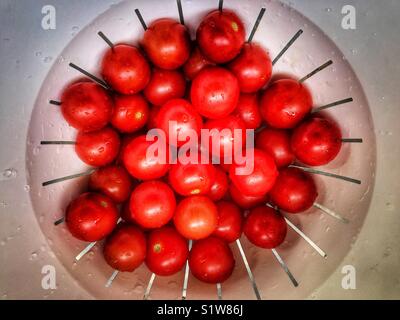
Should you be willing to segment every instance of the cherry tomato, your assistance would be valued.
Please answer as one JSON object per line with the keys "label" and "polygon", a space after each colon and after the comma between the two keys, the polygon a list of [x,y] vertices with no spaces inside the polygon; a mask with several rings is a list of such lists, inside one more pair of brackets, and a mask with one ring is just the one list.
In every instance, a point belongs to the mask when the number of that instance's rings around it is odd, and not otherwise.
{"label": "cherry tomato", "polygon": [[199,73],[193,80],[191,88],[191,100],[194,107],[202,116],[212,119],[220,119],[226,117],[233,112],[237,105],[240,93],[238,80],[236,78],[230,71],[220,67],[209,67],[199,72]]}
{"label": "cherry tomato", "polygon": [[209,13],[201,23],[197,31],[196,37],[200,48],[207,58],[219,64],[225,63],[235,58],[240,53],[245,41],[245,29],[243,23],[234,12],[227,10],[222,10],[222,12],[218,10]]}
{"label": "cherry tomato", "polygon": [[204,128],[210,130],[210,134],[209,139],[204,141],[209,144],[202,147],[208,148],[208,152],[214,157],[220,159],[221,164],[225,162],[225,157],[231,158],[234,162],[233,155],[242,150],[242,149],[246,142],[246,128],[244,122],[236,116],[231,115],[225,118],[216,120],[210,120],[205,123]]}
{"label": "cherry tomato", "polygon": [[132,219],[130,210],[129,201],[130,203],[129,199],[128,201],[122,204],[120,211],[120,215],[123,220],[124,221],[132,224],[136,222]]}
{"label": "cherry tomato", "polygon": [[238,206],[231,202],[221,201],[216,204],[218,209],[219,219],[218,225],[216,230],[214,231],[213,235],[218,237],[230,243],[235,241],[241,237],[242,231],[243,219],[241,211]]}
{"label": "cherry tomato", "polygon": [[229,185],[228,184],[228,179],[227,175],[220,167],[216,166],[215,167],[215,173],[214,180],[209,191],[208,196],[211,200],[216,201],[221,200],[227,193]]}
{"label": "cherry tomato", "polygon": [[270,193],[270,197],[273,203],[283,210],[290,213],[299,213],[305,211],[311,207],[312,207],[318,195],[316,186],[311,176],[300,169],[296,168],[287,168],[282,170],[275,184]]}
{"label": "cherry tomato", "polygon": [[216,65],[204,56],[204,55],[198,47],[195,47],[191,54],[191,55],[185,64],[183,68],[184,72],[186,76],[189,80],[193,80],[198,74],[200,71],[209,66],[213,66]]}
{"label": "cherry tomato", "polygon": [[113,89],[122,94],[128,95],[135,94],[143,90],[149,82],[151,73],[150,67],[147,61],[140,51],[136,47],[122,44],[116,45],[111,49],[108,50],[103,59],[102,64],[102,76]]}
{"label": "cherry tomato", "polygon": [[182,66],[190,56],[190,37],[187,28],[175,20],[167,18],[159,19],[150,24],[147,30],[145,31],[142,44],[146,53],[153,64],[160,68],[169,70],[176,69]]}
{"label": "cherry tomato", "polygon": [[78,82],[70,86],[63,92],[61,100],[61,109],[63,116],[68,123],[70,125],[80,131],[84,131],[86,132],[99,130],[105,127],[108,123],[110,121],[113,109],[113,103],[106,90],[99,85],[91,82]]}
{"label": "cherry tomato", "polygon": [[266,206],[261,206],[251,210],[244,223],[243,231],[250,242],[259,247],[267,249],[273,249],[280,245],[285,239],[287,232],[287,225],[284,217],[275,210]]}
{"label": "cherry tomato", "polygon": [[[172,188],[179,194],[183,196],[198,195],[207,195],[210,191],[213,183],[215,179],[216,170],[212,164],[204,164],[198,161],[183,164],[180,162],[171,166],[169,173],[169,182]],[[201,160],[199,155],[197,160]]]}
{"label": "cherry tomato", "polygon": [[190,103],[182,99],[175,99],[168,102],[162,106],[157,115],[156,123],[158,128],[165,132],[168,143],[172,145],[181,146],[191,139],[193,131],[197,134],[196,138],[200,136],[200,131],[202,127],[202,118],[192,106]]}
{"label": "cherry tomato", "polygon": [[229,64],[228,67],[238,79],[241,91],[245,93],[255,93],[265,86],[271,78],[272,72],[272,63],[268,53],[260,45],[253,43],[246,43],[243,48],[238,57]]}
{"label": "cherry tomato", "polygon": [[132,188],[132,183],[131,178],[126,170],[122,167],[113,165],[101,168],[92,173],[89,179],[89,189],[100,192],[111,198],[115,203],[121,203],[125,201],[129,198]]}
{"label": "cherry tomato", "polygon": [[69,230],[74,237],[80,240],[89,242],[98,241],[104,238],[111,233],[117,224],[118,215],[118,211],[115,205],[109,197],[97,193],[89,192],[81,195],[70,203],[66,211],[66,224]]}
{"label": "cherry tomato", "polygon": [[217,227],[218,223],[218,211],[216,206],[208,197],[202,196],[192,196],[184,199],[178,204],[173,220],[176,228],[178,232],[188,239],[197,240],[207,237],[212,234]]}
{"label": "cherry tomato", "polygon": [[111,128],[107,127],[107,128],[92,132],[79,132],[77,136],[76,141],[75,150],[80,159],[87,164],[92,166],[99,167],[107,165],[111,163],[115,160],[118,155],[120,146],[120,139],[118,134]]}
{"label": "cherry tomato", "polygon": [[295,156],[292,150],[290,142],[291,137],[290,132],[282,129],[265,128],[261,132],[257,133],[255,143],[256,147],[264,151],[273,157],[278,168],[287,167],[295,161]]}
{"label": "cherry tomato", "polygon": [[259,205],[267,203],[268,199],[267,195],[257,196],[249,196],[245,195],[238,190],[232,183],[229,187],[229,192],[232,199],[237,205],[243,209],[250,209],[255,207]]}
{"label": "cherry tomato", "polygon": [[301,162],[310,166],[321,166],[327,164],[336,158],[341,149],[342,143],[342,136],[340,130],[336,124],[329,120],[317,117],[313,117],[300,124],[294,131],[291,141],[291,145],[295,155]]}
{"label": "cherry tomato", "polygon": [[114,100],[115,105],[113,113],[111,120],[111,124],[118,130],[123,133],[132,133],[137,131],[145,126],[149,118],[150,111],[148,104],[144,98],[140,95],[130,95],[128,96],[116,96]]}
{"label": "cherry tomato", "polygon": [[138,227],[126,224],[121,224],[106,240],[103,250],[104,257],[107,263],[114,269],[124,272],[132,272],[143,263],[146,257],[147,244],[145,235]]}
{"label": "cherry tomato", "polygon": [[310,93],[306,87],[297,81],[289,79],[283,79],[272,83],[264,92],[261,98],[260,105],[261,114],[265,121],[272,127],[280,129],[289,129],[293,128],[302,121],[305,116],[312,110],[312,98]]}
{"label": "cherry tomato", "polygon": [[252,173],[240,175],[240,171],[244,169],[252,159],[249,158],[244,164],[239,164],[235,163],[231,165],[229,172],[229,176],[232,182],[240,192],[248,196],[261,197],[270,191],[274,184],[278,175],[278,171],[273,158],[263,151],[254,148],[254,159],[253,163],[254,165]]}
{"label": "cherry tomato", "polygon": [[218,283],[222,283],[230,277],[234,269],[235,261],[231,250],[228,244],[221,239],[214,237],[210,237],[195,242],[189,254],[189,265],[191,273],[198,279],[203,282],[215,284]]}
{"label": "cherry tomato", "polygon": [[164,70],[156,68],[153,71],[150,82],[144,90],[144,94],[147,100],[154,105],[159,106],[163,105],[172,99],[182,98],[184,96],[186,88],[186,81],[183,74],[180,71]]}
{"label": "cherry tomato", "polygon": [[180,271],[184,266],[188,257],[189,252],[187,240],[178,233],[174,228],[167,226],[151,231],[148,238],[147,254],[146,259],[146,264],[150,271],[160,276],[170,276]]}
{"label": "cherry tomato", "polygon": [[257,94],[241,94],[236,108],[234,112],[234,115],[238,116],[244,123],[247,129],[256,129],[260,126],[262,122],[262,118],[259,109],[259,99]]}
{"label": "cherry tomato", "polygon": [[156,142],[150,141],[146,141],[146,135],[141,135],[128,142],[123,151],[122,158],[124,166],[132,176],[140,180],[151,180],[163,177],[169,171],[168,156],[168,147],[164,158],[158,151],[153,156],[152,153],[147,154],[149,148]]}
{"label": "cherry tomato", "polygon": [[130,200],[130,211],[132,219],[138,224],[144,228],[158,228],[168,223],[172,218],[174,214],[176,206],[176,201],[175,196],[171,188],[166,183],[159,181],[148,181],[142,183],[133,190]]}

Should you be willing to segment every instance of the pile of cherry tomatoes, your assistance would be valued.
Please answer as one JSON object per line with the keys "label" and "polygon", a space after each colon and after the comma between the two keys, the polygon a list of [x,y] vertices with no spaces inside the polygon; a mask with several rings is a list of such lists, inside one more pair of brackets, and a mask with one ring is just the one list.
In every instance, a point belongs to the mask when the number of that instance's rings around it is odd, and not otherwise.
{"label": "pile of cherry tomatoes", "polygon": [[[311,115],[312,97],[307,88],[297,81],[289,79],[278,80],[270,84],[272,65],[269,53],[259,44],[246,42],[244,24],[234,12],[225,10],[212,12],[205,16],[197,30],[196,41],[191,41],[187,27],[174,20],[167,18],[156,20],[148,26],[138,47],[119,43],[107,51],[102,60],[101,73],[110,90],[92,82],[78,82],[67,87],[62,95],[61,108],[65,120],[79,131],[76,140],[76,153],[86,164],[98,168],[89,178],[89,190],[71,202],[66,211],[66,224],[72,235],[80,240],[90,242],[104,239],[104,258],[111,267],[120,271],[131,272],[143,263],[154,273],[161,276],[168,276],[180,271],[188,259],[191,272],[196,278],[208,283],[222,283],[233,273],[235,262],[229,243],[236,241],[244,233],[251,243],[262,248],[270,249],[279,246],[285,239],[287,228],[285,220],[278,210],[267,207],[267,202],[287,213],[299,213],[311,208],[317,196],[317,188],[311,176],[299,169],[289,166],[297,161],[310,166],[321,166],[333,160],[341,149],[341,132],[331,120]],[[244,164],[224,163],[223,152],[233,144],[233,135],[221,138],[220,150],[213,150],[212,157],[220,157],[221,164],[161,163],[147,156],[147,151],[153,142],[146,140],[146,132],[154,127],[168,135],[170,121],[174,121],[173,132],[184,136],[186,132],[193,131],[199,134],[201,129],[242,130],[244,148],[247,128],[257,130],[254,152],[254,169],[249,175],[238,175],[236,170]],[[193,240],[193,246],[189,253],[188,239]],[[173,146],[180,149],[182,141]]]}

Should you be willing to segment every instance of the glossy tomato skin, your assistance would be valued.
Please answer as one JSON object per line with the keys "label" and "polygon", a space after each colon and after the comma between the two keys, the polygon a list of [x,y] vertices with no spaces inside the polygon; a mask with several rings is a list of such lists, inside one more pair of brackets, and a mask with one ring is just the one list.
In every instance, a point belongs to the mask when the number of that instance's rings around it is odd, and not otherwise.
{"label": "glossy tomato skin", "polygon": [[201,23],[197,31],[196,37],[200,48],[206,57],[207,57],[212,61],[219,64],[225,63],[235,58],[240,53],[245,41],[245,29],[243,23],[234,12],[225,9],[221,11],[218,10],[210,12]]}
{"label": "glossy tomato skin", "polygon": [[240,118],[233,115],[231,115],[225,118],[216,120],[209,120],[205,123],[204,128],[210,130],[210,135],[209,139],[205,141],[208,144],[202,147],[207,147],[210,154],[217,159],[219,158],[221,164],[225,163],[224,158],[229,156],[234,162],[234,155],[241,150],[246,143],[246,128],[244,122]]}
{"label": "glossy tomato skin", "polygon": [[210,119],[219,119],[227,117],[236,108],[239,98],[240,92],[238,80],[236,78],[231,72],[226,69],[219,67],[209,67],[199,72],[199,73],[193,80],[190,94],[192,103],[195,109],[203,116]]}
{"label": "glossy tomato skin", "polygon": [[120,224],[117,228],[106,240],[103,250],[104,257],[107,263],[114,269],[124,272],[132,272],[142,264],[146,258],[147,244],[145,234],[138,227],[127,224]]}
{"label": "glossy tomato skin", "polygon": [[187,239],[197,240],[205,238],[211,235],[217,227],[218,223],[218,211],[216,205],[208,197],[202,196],[192,196],[183,199],[178,205],[173,220],[177,231]]}
{"label": "glossy tomato skin", "polygon": [[213,235],[222,239],[229,243],[233,242],[240,238],[242,233],[243,223],[243,217],[241,211],[238,206],[231,202],[225,201],[221,201],[216,204],[218,209],[219,219],[218,225]]}
{"label": "glossy tomato skin", "polygon": [[224,198],[228,191],[229,185],[229,183],[227,175],[224,170],[223,171],[221,167],[215,165],[215,173],[214,180],[212,184],[209,192],[208,195],[209,198],[214,201],[218,201]]}
{"label": "glossy tomato skin", "polygon": [[79,82],[69,86],[62,94],[61,103],[61,109],[63,116],[69,125],[80,131],[88,132],[102,129],[109,123],[113,110],[113,103],[111,98],[108,94],[106,90],[99,85],[92,82]]}
{"label": "glossy tomato skin", "polygon": [[262,118],[259,109],[259,98],[257,94],[241,94],[236,108],[233,114],[237,116],[242,120],[245,125],[247,129],[256,129],[261,126]]}
{"label": "glossy tomato skin", "polygon": [[180,271],[184,266],[188,257],[189,252],[188,245],[188,241],[177,232],[173,227],[166,226],[152,231],[151,231],[148,237],[148,244],[147,249],[146,264],[150,271],[160,276],[170,276]]}
{"label": "glossy tomato skin", "polygon": [[306,115],[310,113],[313,104],[311,95],[307,88],[297,81],[289,79],[282,79],[271,84],[264,92],[261,97],[260,104],[260,110],[263,118],[269,126],[280,129],[292,129],[302,121]]}
{"label": "glossy tomato skin", "polygon": [[268,52],[259,45],[255,43],[246,43],[240,53],[238,57],[229,64],[228,67],[234,74],[237,78],[240,86],[241,92],[246,93],[255,93],[265,86],[271,78],[272,72],[272,63],[270,58]]}
{"label": "glossy tomato skin", "polygon": [[173,70],[163,70],[158,68],[154,68],[152,74],[151,79],[144,91],[144,94],[147,100],[152,104],[157,106],[161,106],[168,102],[169,100],[181,98],[184,96],[186,88],[186,81],[184,76],[182,72],[177,71]]}
{"label": "glossy tomato skin", "polygon": [[232,182],[238,190],[247,196],[261,197],[269,192],[274,185],[279,173],[278,172],[274,159],[265,152],[258,149],[254,149],[254,164],[253,171],[248,174],[240,175],[238,171],[245,167],[247,164],[238,164],[236,163],[232,164],[229,170],[229,176]]}
{"label": "glossy tomato skin", "polygon": [[171,188],[166,183],[159,181],[146,181],[137,186],[131,194],[130,203],[130,208],[131,218],[139,225],[146,229],[159,228],[165,225],[171,220],[174,214],[176,206],[176,201],[175,196]]}
{"label": "glossy tomato skin", "polygon": [[287,232],[287,225],[284,217],[275,210],[266,206],[261,206],[251,210],[251,211],[245,220],[243,229],[244,233],[251,243],[259,247],[266,249],[273,249],[280,245],[285,239]]}
{"label": "glossy tomato skin", "polygon": [[222,283],[230,277],[233,271],[235,264],[235,260],[228,244],[225,241],[213,236],[208,238],[197,241],[194,243],[192,249],[189,254],[189,264],[190,270],[195,277],[201,281],[213,284]]}
{"label": "glossy tomato skin", "polygon": [[120,203],[124,202],[129,198],[132,188],[133,184],[130,176],[126,170],[123,167],[112,165],[100,168],[90,175],[89,182],[89,188],[95,191],[100,192],[111,198],[115,203]]}
{"label": "glossy tomato skin", "polygon": [[305,211],[311,207],[312,207],[318,195],[316,186],[311,176],[307,173],[297,168],[287,168],[282,170],[275,184],[270,193],[271,201],[281,209],[290,213],[299,213]]}
{"label": "glossy tomato skin", "polygon": [[291,143],[291,135],[289,131],[281,129],[265,128],[256,135],[255,143],[256,147],[264,151],[273,157],[278,168],[286,167],[292,164],[295,160],[295,156],[292,150]]}
{"label": "glossy tomato skin", "polygon": [[69,230],[74,237],[80,240],[89,242],[98,241],[104,238],[111,233],[117,224],[118,215],[118,211],[115,205],[109,197],[97,193],[90,192],[79,195],[80,196],[71,202],[67,208],[65,221]]}
{"label": "glossy tomato skin", "polygon": [[100,130],[92,132],[79,132],[76,138],[75,150],[80,159],[87,164],[95,167],[99,167],[107,165],[113,162],[118,155],[120,146],[120,138],[116,131],[111,128],[107,127]]}
{"label": "glossy tomato skin", "polygon": [[195,47],[192,52],[189,58],[186,62],[183,68],[184,73],[186,77],[190,80],[192,80],[197,76],[199,72],[205,68],[211,66],[212,66],[216,65],[212,62],[206,57],[204,55],[198,47]]}
{"label": "glossy tomato skin", "polygon": [[340,151],[342,146],[342,135],[337,125],[333,122],[324,118],[314,117],[309,119],[308,119],[299,125],[294,131],[291,141],[291,146],[298,160],[310,166],[321,166],[329,163],[336,158]]}
{"label": "glossy tomato skin", "polygon": [[238,190],[232,183],[229,187],[229,193],[233,202],[239,206],[240,208],[248,210],[260,205],[265,204],[266,204],[268,200],[268,196],[267,195],[259,196],[249,196],[245,195]]}
{"label": "glossy tomato skin", "polygon": [[122,156],[122,160],[125,167],[130,174],[137,179],[146,181],[161,178],[169,171],[168,156],[168,148],[166,151],[165,157],[158,157],[160,154],[153,156],[147,154],[148,149],[156,142],[150,141],[146,141],[146,135],[141,135],[129,141],[124,148]]}
{"label": "glossy tomato skin", "polygon": [[[162,106],[157,114],[156,124],[157,128],[161,129],[165,134],[168,142],[171,145],[180,147],[187,142],[192,135],[191,133],[195,132],[199,138],[203,122],[202,118],[189,102],[183,99],[172,99]],[[172,135],[169,135],[171,131]]]}
{"label": "glossy tomato skin", "polygon": [[215,179],[215,167],[211,164],[204,164],[197,160],[196,163],[188,163],[183,164],[178,161],[178,163],[171,166],[168,177],[169,183],[174,190],[179,194],[183,196],[200,195],[207,195],[210,191],[213,183]]}
{"label": "glossy tomato skin", "polygon": [[176,69],[182,66],[190,56],[190,37],[187,28],[175,20],[167,18],[163,18],[157,20],[150,24],[144,34],[142,45],[147,55],[153,64],[162,69],[171,70]]}
{"label": "glossy tomato skin", "polygon": [[125,96],[119,95],[114,98],[114,109],[113,114],[111,119],[111,123],[119,132],[124,133],[132,133],[137,131],[143,128],[146,124],[149,118],[150,110],[147,101],[141,95],[137,94],[138,95],[131,95]]}
{"label": "glossy tomato skin", "polygon": [[113,46],[113,49],[109,49],[105,55],[102,62],[102,76],[113,89],[122,94],[129,95],[135,94],[143,90],[149,82],[151,73],[150,67],[147,61],[138,48],[123,44]]}

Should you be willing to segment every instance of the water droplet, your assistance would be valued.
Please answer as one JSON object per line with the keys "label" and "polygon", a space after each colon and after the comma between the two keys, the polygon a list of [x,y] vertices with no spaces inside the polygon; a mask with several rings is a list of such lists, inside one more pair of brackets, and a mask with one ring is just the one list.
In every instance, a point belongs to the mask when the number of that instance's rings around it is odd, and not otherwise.
{"label": "water droplet", "polygon": [[41,57],[42,56],[42,52],[39,51],[35,53],[36,58],[37,57]]}
{"label": "water droplet", "polygon": [[0,181],[8,180],[13,179],[17,177],[17,170],[13,169],[14,168],[10,168],[5,170],[4,170],[1,179],[0,177]]}
{"label": "water droplet", "polygon": [[38,257],[38,256],[37,252],[32,252],[30,258],[28,259],[32,261],[37,259]]}
{"label": "water droplet", "polygon": [[25,185],[24,188],[25,191],[28,192],[30,191],[30,185]]}
{"label": "water droplet", "polygon": [[44,58],[43,61],[45,63],[49,63],[54,59],[50,56],[48,56]]}

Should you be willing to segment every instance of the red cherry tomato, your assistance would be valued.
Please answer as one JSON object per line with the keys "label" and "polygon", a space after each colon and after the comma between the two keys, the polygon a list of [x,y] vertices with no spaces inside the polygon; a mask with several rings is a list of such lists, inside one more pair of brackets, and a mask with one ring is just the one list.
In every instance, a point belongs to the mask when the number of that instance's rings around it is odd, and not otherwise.
{"label": "red cherry tomato", "polygon": [[138,227],[126,224],[122,224],[113,232],[111,236],[106,239],[103,251],[104,257],[107,263],[113,268],[119,271],[126,272],[132,272],[142,264],[145,260],[147,247],[145,235]]}
{"label": "red cherry tomato", "polygon": [[273,157],[278,168],[287,167],[295,161],[295,157],[290,144],[290,140],[291,136],[289,132],[281,129],[265,128],[261,132],[257,133],[255,143],[256,147],[264,151]]}
{"label": "red cherry tomato", "polygon": [[329,120],[322,118],[313,117],[300,124],[300,126],[295,129],[291,141],[291,145],[295,155],[301,162],[310,166],[321,166],[327,164],[336,158],[341,149],[342,143],[342,136],[340,130],[336,124]]}
{"label": "red cherry tomato", "polygon": [[305,116],[312,110],[312,98],[310,93],[306,87],[297,81],[289,79],[283,79],[273,83],[266,89],[261,98],[260,105],[261,114],[265,121],[272,127],[280,129],[289,129],[293,128],[302,121]]}
{"label": "red cherry tomato", "polygon": [[171,188],[166,184],[160,181],[148,181],[142,183],[133,190],[130,200],[130,211],[132,219],[138,224],[144,228],[158,228],[168,223],[172,218],[174,214],[176,206],[176,201],[175,196]]}
{"label": "red cherry tomato", "polygon": [[246,218],[244,224],[243,231],[250,242],[259,247],[267,249],[273,249],[280,245],[285,239],[287,231],[287,225],[284,217],[272,208],[265,206],[253,208]]}
{"label": "red cherry tomato", "polygon": [[197,240],[205,238],[212,234],[216,228],[218,223],[218,211],[216,206],[208,197],[202,196],[192,196],[184,199],[178,204],[173,220],[176,228],[178,232],[188,239]]}
{"label": "red cherry tomato", "polygon": [[236,108],[233,115],[237,115],[244,123],[247,129],[256,129],[260,126],[262,122],[262,118],[259,109],[259,100],[258,95],[254,94],[241,94]]}
{"label": "red cherry tomato", "polygon": [[204,55],[198,47],[195,47],[191,54],[191,55],[185,64],[183,68],[184,72],[186,76],[189,80],[193,80],[198,74],[200,71],[209,66],[213,66],[216,65],[204,56]]}
{"label": "red cherry tomato", "polygon": [[120,139],[118,134],[111,128],[107,127],[107,128],[92,132],[79,132],[77,136],[76,141],[75,150],[80,159],[87,164],[92,166],[99,167],[107,165],[111,163],[115,160],[118,155],[120,146]]}
{"label": "red cherry tomato", "polygon": [[152,155],[152,153],[148,154],[148,149],[156,142],[150,141],[146,141],[146,135],[142,135],[135,138],[126,145],[123,151],[122,158],[124,166],[132,176],[140,180],[151,180],[163,177],[169,171],[168,156],[168,147],[166,151],[165,159],[158,154]]}
{"label": "red cherry tomato", "polygon": [[283,210],[290,213],[299,213],[305,211],[311,207],[312,207],[318,195],[316,186],[311,176],[300,169],[294,168],[288,168],[282,170],[275,184],[270,193],[270,197],[273,203]]}
{"label": "red cherry tomato", "polygon": [[186,88],[186,81],[183,74],[177,71],[165,70],[155,68],[152,74],[151,79],[144,91],[144,94],[147,100],[154,105],[159,106],[163,105],[172,99],[182,98],[184,96]]}
{"label": "red cherry tomato", "polygon": [[132,224],[135,223],[131,216],[129,203],[130,201],[129,200],[123,204],[120,210],[120,216],[123,220],[124,221]]}
{"label": "red cherry tomato", "polygon": [[[169,101],[161,107],[157,115],[156,123],[158,128],[164,131],[169,144],[174,145],[181,146],[187,142],[193,134],[190,133],[194,132],[198,135],[195,137],[200,137],[200,131],[202,127],[202,119],[190,103],[182,99],[175,99]],[[171,132],[174,135],[170,135]]]}
{"label": "red cherry tomato", "polygon": [[112,88],[122,94],[128,95],[135,94],[143,90],[149,82],[151,73],[150,67],[147,61],[137,47],[121,44],[113,46],[113,49],[109,49],[103,59],[102,64],[102,76]]}
{"label": "red cherry tomato", "polygon": [[144,98],[140,95],[131,95],[127,96],[116,96],[114,100],[115,105],[113,113],[111,120],[111,124],[118,130],[123,133],[132,133],[144,127],[148,121],[150,112],[148,104]]}
{"label": "red cherry tomato", "polygon": [[194,107],[202,116],[212,119],[220,119],[226,117],[233,112],[237,105],[240,93],[239,84],[235,76],[229,71],[220,67],[212,67],[202,70],[194,79],[191,88],[191,100]]}
{"label": "red cherry tomato", "polygon": [[118,211],[115,205],[109,197],[96,193],[88,192],[81,195],[70,203],[66,211],[66,224],[69,230],[74,237],[80,240],[89,242],[98,241],[104,238],[111,233],[117,224],[118,215]]}
{"label": "red cherry tomato", "polygon": [[223,201],[219,201],[217,205],[219,216],[219,220],[217,228],[214,232],[213,235],[218,237],[230,243],[235,241],[241,237],[242,231],[243,219],[242,214],[238,206],[231,202]]}
{"label": "red cherry tomato", "polygon": [[221,164],[223,164],[226,157],[231,157],[233,162],[233,155],[242,150],[242,149],[246,142],[246,128],[244,122],[236,116],[231,115],[225,118],[216,120],[210,120],[205,123],[204,128],[210,130],[210,135],[209,139],[205,141],[208,145],[202,147],[208,147],[208,151],[214,157],[220,159]]}
{"label": "red cherry tomato", "polygon": [[228,67],[238,79],[241,91],[245,93],[255,93],[266,85],[271,78],[272,72],[272,63],[268,53],[260,45],[253,43],[246,43],[238,57],[228,65]]}
{"label": "red cherry tomato", "polygon": [[147,30],[145,31],[142,44],[146,53],[153,64],[160,68],[169,70],[176,69],[182,66],[190,56],[190,37],[187,28],[175,20],[167,18],[159,19],[150,24]]}
{"label": "red cherry tomato", "polygon": [[267,203],[268,199],[267,195],[257,196],[249,196],[245,195],[238,190],[232,183],[229,188],[229,192],[232,199],[237,205],[243,209],[250,209],[255,207],[259,205]]}
{"label": "red cherry tomato", "polygon": [[229,185],[228,184],[228,178],[226,173],[220,167],[216,166],[215,167],[215,173],[214,180],[209,191],[208,196],[211,200],[216,201],[221,200],[227,193]]}
{"label": "red cherry tomato", "polygon": [[112,100],[109,96],[106,90],[99,85],[91,82],[80,82],[71,85],[64,91],[61,100],[61,109],[63,116],[68,123],[70,125],[80,131],[84,131],[86,132],[99,130],[105,127],[111,119],[113,108]]}
{"label": "red cherry tomato", "polygon": [[89,179],[89,189],[100,192],[111,198],[115,203],[121,203],[125,201],[129,198],[132,188],[132,183],[131,178],[126,170],[122,167],[112,165],[105,167],[101,168],[92,173]]}
{"label": "red cherry tomato", "polygon": [[228,244],[222,240],[216,237],[210,237],[195,242],[189,254],[189,264],[190,270],[195,277],[201,281],[214,284],[218,283],[222,283],[230,277],[234,269],[235,261],[231,250]]}
{"label": "red cherry tomato", "polygon": [[219,64],[225,63],[233,59],[238,55],[244,44],[245,40],[245,29],[243,23],[234,12],[228,10],[224,10],[213,11],[208,14],[201,23],[197,31],[196,37],[200,48],[207,58]]}
{"label": "red cherry tomato", "polygon": [[[197,160],[195,164],[190,162],[183,164],[179,162],[171,166],[169,173],[169,182],[172,188],[179,194],[183,196],[198,195],[207,195],[210,191],[213,183],[215,179],[216,170],[212,164],[204,164]],[[199,155],[198,160],[201,160]]]}
{"label": "red cherry tomato", "polygon": [[180,271],[184,266],[188,257],[189,252],[187,240],[183,237],[172,227],[167,226],[150,232],[148,239],[147,253],[146,260],[146,264],[150,271],[160,276],[170,276]]}
{"label": "red cherry tomato", "polygon": [[252,172],[249,174],[240,175],[238,171],[248,166],[248,161],[253,161],[250,159],[243,164],[239,164],[235,163],[231,165],[229,172],[229,176],[232,182],[237,188],[239,191],[248,196],[261,197],[270,191],[274,184],[278,175],[278,171],[273,158],[263,151],[254,148],[254,166]]}

